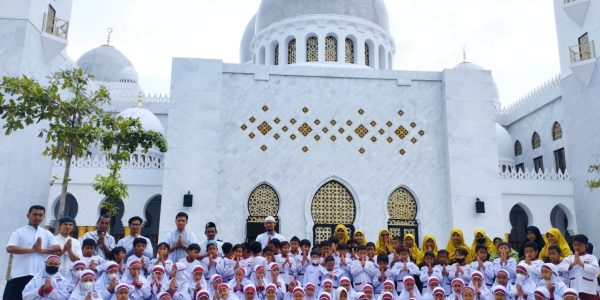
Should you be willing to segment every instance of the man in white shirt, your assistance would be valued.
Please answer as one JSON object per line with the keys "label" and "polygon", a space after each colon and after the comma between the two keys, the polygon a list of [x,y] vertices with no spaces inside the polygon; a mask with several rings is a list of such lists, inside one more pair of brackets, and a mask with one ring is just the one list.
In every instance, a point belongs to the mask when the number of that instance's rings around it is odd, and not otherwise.
{"label": "man in white shirt", "polygon": [[48,255],[60,252],[61,248],[57,243],[52,233],[40,226],[45,216],[45,209],[43,206],[35,205],[30,207],[29,211],[27,215],[28,221],[28,225],[22,227],[14,231],[11,235],[7,244],[6,252],[13,255],[12,266],[12,279],[7,282],[2,299],[22,299],[22,292],[27,284],[40,269]]}
{"label": "man in white shirt", "polygon": [[108,259],[111,257],[111,253],[112,249],[116,246],[116,242],[114,237],[108,233],[111,221],[110,216],[106,215],[101,215],[98,219],[96,225],[96,230],[86,233],[81,240],[92,239],[96,241],[97,247],[94,253],[95,256],[98,256],[104,259]]}
{"label": "man in white shirt", "polygon": [[207,249],[208,244],[212,243],[216,243],[217,247],[218,254],[219,258],[224,256],[222,248],[223,242],[221,241],[216,239],[217,230],[216,225],[214,222],[208,222],[205,226],[205,235],[207,239],[200,244],[201,249],[200,256],[199,258],[202,259],[208,256]]}
{"label": "man in white shirt", "polygon": [[264,249],[272,239],[277,239],[280,241],[286,241],[285,237],[279,234],[275,231],[276,221],[274,217],[273,216],[269,216],[265,218],[264,225],[266,232],[263,233],[257,236],[256,241],[260,243]]}
{"label": "man in white shirt", "polygon": [[186,231],[185,229],[188,222],[188,215],[183,212],[179,212],[176,216],[175,222],[176,226],[176,230],[167,234],[165,241],[170,246],[169,253],[169,257],[174,263],[188,256],[187,252],[189,244],[194,244],[198,243],[196,235],[192,232]]}
{"label": "man in white shirt", "polygon": [[583,300],[596,300],[600,299],[597,289],[598,288],[596,279],[600,271],[600,269],[597,258],[593,255],[587,253],[588,239],[584,234],[578,234],[573,237],[573,245],[574,254],[565,258],[563,262],[568,265],[570,281],[570,287],[576,289],[579,293],[579,298]]}
{"label": "man in white shirt", "polygon": [[133,243],[135,239],[139,237],[144,238],[147,242],[146,247],[143,253],[143,255],[150,258],[153,257],[153,248],[151,242],[147,237],[141,236],[142,226],[143,221],[141,217],[137,216],[129,218],[128,223],[130,230],[130,235],[118,241],[117,246],[125,248],[126,252],[126,256],[128,257],[134,254],[134,247]]}
{"label": "man in white shirt", "polygon": [[60,245],[62,250],[56,254],[60,257],[61,261],[60,265],[59,272],[62,276],[66,277],[71,270],[73,263],[78,260],[82,259],[82,248],[80,242],[70,236],[73,230],[76,223],[74,219],[69,216],[63,216],[59,221],[59,234],[55,235],[56,242]]}

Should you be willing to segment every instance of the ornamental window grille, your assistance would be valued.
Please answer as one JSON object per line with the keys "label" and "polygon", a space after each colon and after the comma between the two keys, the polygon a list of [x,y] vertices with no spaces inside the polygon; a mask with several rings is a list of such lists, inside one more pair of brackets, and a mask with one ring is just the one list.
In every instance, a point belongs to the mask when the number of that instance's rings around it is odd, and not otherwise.
{"label": "ornamental window grille", "polygon": [[532,136],[531,142],[532,144],[532,148],[535,149],[539,148],[541,146],[541,142],[539,134],[536,132],[534,132]]}
{"label": "ornamental window grille", "polygon": [[[264,219],[268,216],[273,216],[277,221],[278,219],[277,215],[279,208],[279,198],[277,193],[270,185],[263,183],[256,187],[251,193],[248,199],[248,209],[249,215],[247,221],[247,230],[246,237],[247,241],[251,241],[255,239],[257,235],[264,231]],[[276,229],[277,230],[280,222],[277,222]]]}
{"label": "ornamental window grille", "polygon": [[353,64],[354,62],[354,42],[352,39],[346,38],[345,41],[345,63],[348,63]]}
{"label": "ornamental window grille", "polygon": [[325,61],[332,62],[338,61],[337,60],[337,38],[333,36],[327,36],[325,40]]}
{"label": "ornamental window grille", "polygon": [[415,235],[416,243],[418,240],[418,222],[416,218],[417,216],[417,202],[411,192],[404,188],[397,188],[389,197],[387,203],[387,209],[389,217],[388,222],[388,228],[393,236],[399,236],[403,238],[407,234],[411,234]]}
{"label": "ornamental window grille", "polygon": [[321,186],[312,199],[311,212],[314,224],[313,229],[313,242],[317,244],[333,235],[335,227],[339,224],[345,225],[349,230],[350,235],[354,232],[353,224],[356,210],[355,205],[354,198],[346,187],[338,181],[332,180]]}
{"label": "ornamental window grille", "polygon": [[306,49],[306,61],[309,62],[317,62],[318,60],[318,51],[319,53],[318,44],[318,38],[314,36],[307,38]]}
{"label": "ornamental window grille", "polygon": [[522,155],[522,146],[520,142],[520,141],[517,140],[515,143],[514,148],[515,156],[519,156]]}
{"label": "ornamental window grille", "polygon": [[279,44],[276,44],[274,48],[274,65],[279,65]]}
{"label": "ornamental window grille", "polygon": [[296,39],[293,39],[289,41],[288,46],[288,64],[296,64],[296,43]]}
{"label": "ornamental window grille", "polygon": [[561,139],[563,136],[563,132],[560,123],[556,122],[553,125],[552,132],[552,136],[554,141]]}
{"label": "ornamental window grille", "polygon": [[365,58],[365,64],[366,66],[370,66],[370,53],[369,44],[367,43],[365,43],[365,54],[364,52]]}

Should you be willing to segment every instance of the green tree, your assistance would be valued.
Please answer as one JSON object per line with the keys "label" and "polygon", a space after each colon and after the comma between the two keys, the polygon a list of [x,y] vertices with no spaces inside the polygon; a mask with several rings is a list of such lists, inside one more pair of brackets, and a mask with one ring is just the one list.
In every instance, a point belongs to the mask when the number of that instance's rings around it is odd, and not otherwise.
{"label": "green tree", "polygon": [[[592,180],[588,180],[587,182],[588,186],[591,190],[595,189],[600,188],[600,178],[598,179]],[[600,173],[600,165],[591,165],[588,170],[589,173]]]}
{"label": "green tree", "polygon": [[88,85],[90,77],[82,69],[75,69],[56,72],[49,79],[49,83],[45,86],[37,81],[26,76],[16,78],[4,77],[0,86],[0,118],[5,121],[2,127],[7,135],[31,125],[41,123],[43,125],[38,137],[43,138],[46,144],[43,154],[54,160],[60,160],[64,162],[65,167],[63,175],[58,217],[62,217],[64,213],[68,184],[70,180],[70,168],[72,160],[88,155],[90,146],[96,142],[103,131],[102,125],[103,115],[102,106],[110,103],[109,92],[102,87],[94,91],[90,90]]}
{"label": "green tree", "polygon": [[136,152],[147,153],[149,149],[154,147],[163,152],[167,152],[167,145],[166,141],[161,134],[155,131],[145,131],[138,119],[115,117],[106,114],[103,123],[106,129],[100,138],[100,144],[102,149],[109,161],[109,174],[105,176],[100,174],[96,176],[95,182],[93,186],[96,191],[106,196],[106,201],[103,202],[103,207],[107,210],[109,214],[114,215],[117,209],[115,202],[119,199],[125,199],[128,195],[127,186],[121,180],[120,173],[123,163],[129,160],[132,153]]}

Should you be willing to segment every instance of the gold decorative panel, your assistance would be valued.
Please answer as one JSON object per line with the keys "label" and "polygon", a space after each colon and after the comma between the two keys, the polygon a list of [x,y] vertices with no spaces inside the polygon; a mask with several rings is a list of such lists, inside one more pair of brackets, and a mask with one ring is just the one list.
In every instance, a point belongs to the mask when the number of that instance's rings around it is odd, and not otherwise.
{"label": "gold decorative panel", "polygon": [[410,192],[403,188],[398,188],[391,194],[388,200],[387,207],[388,212],[390,219],[411,220],[416,220],[417,210],[416,200]]}
{"label": "gold decorative panel", "polygon": [[354,43],[352,39],[346,38],[345,41],[345,63],[348,63],[353,64],[354,62]]}
{"label": "gold decorative panel", "polygon": [[296,64],[296,41],[297,40],[293,39],[289,41],[288,46],[288,63],[289,65],[294,64]]}
{"label": "gold decorative panel", "polygon": [[556,122],[553,125],[552,132],[553,140],[558,140],[562,138],[563,136],[563,132],[560,123]]}
{"label": "gold decorative panel", "polygon": [[533,149],[537,149],[537,148],[541,147],[541,140],[539,134],[537,132],[534,132],[533,136],[532,134],[532,147]]}
{"label": "gold decorative panel", "polygon": [[327,36],[325,40],[325,61],[332,62],[338,61],[337,60],[337,38],[333,36]]}
{"label": "gold decorative panel", "polygon": [[315,232],[315,236],[314,237],[315,243],[320,243],[320,242],[328,240],[333,234],[333,231],[331,227],[316,227],[314,231]]}
{"label": "gold decorative panel", "polygon": [[314,36],[313,37],[309,37],[306,42],[306,61],[309,62],[317,62],[318,60],[318,38]]}
{"label": "gold decorative panel", "polygon": [[260,216],[260,217],[273,216],[277,215],[279,207],[279,199],[277,194],[272,187],[266,184],[261,184],[253,190],[251,194],[248,201],[248,208],[250,216]]}
{"label": "gold decorative panel", "polygon": [[353,197],[347,189],[340,183],[336,181],[330,181],[319,188],[312,201],[311,212],[315,224],[352,224],[355,217],[355,205]]}

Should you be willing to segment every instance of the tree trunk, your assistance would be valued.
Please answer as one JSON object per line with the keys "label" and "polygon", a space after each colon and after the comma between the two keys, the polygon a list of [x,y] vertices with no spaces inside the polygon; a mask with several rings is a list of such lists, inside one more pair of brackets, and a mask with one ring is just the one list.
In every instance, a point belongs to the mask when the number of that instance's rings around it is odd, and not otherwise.
{"label": "tree trunk", "polygon": [[[61,196],[60,196],[58,212],[57,219],[61,219],[64,215],[66,203],[67,190],[69,181],[71,163],[73,156],[68,156],[65,160],[65,166],[61,190]],[[58,227],[58,222],[57,225]]]}

